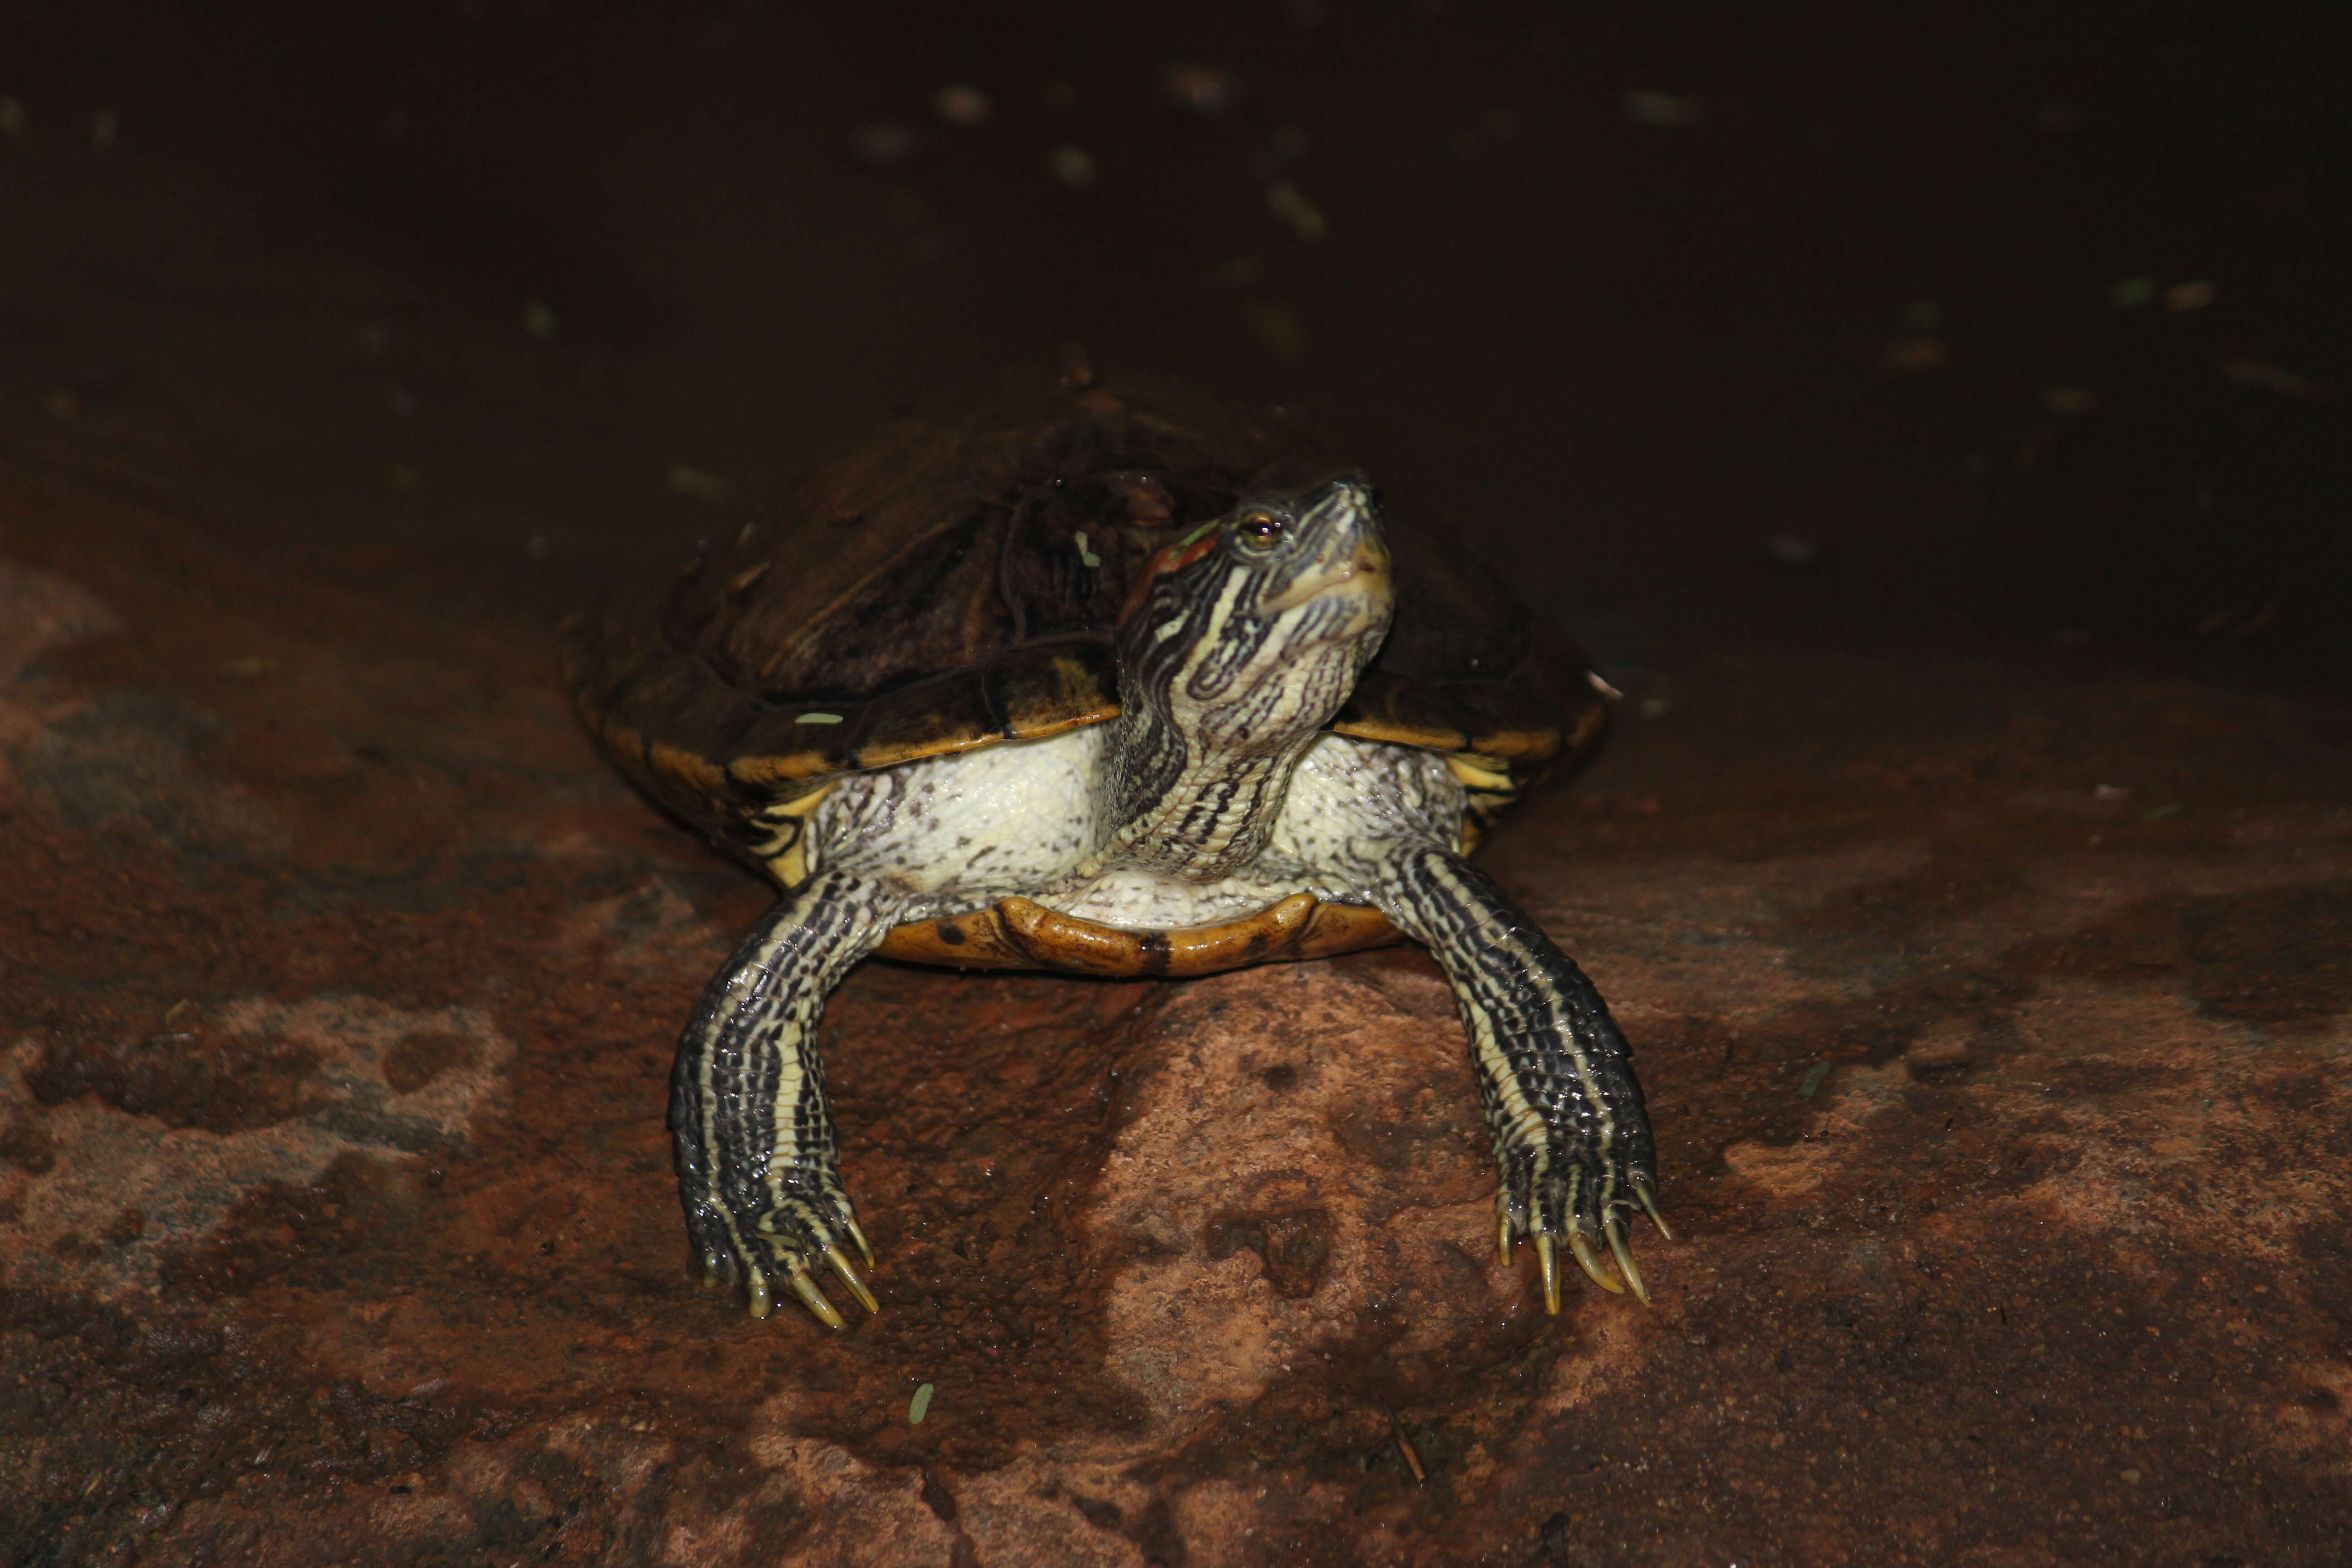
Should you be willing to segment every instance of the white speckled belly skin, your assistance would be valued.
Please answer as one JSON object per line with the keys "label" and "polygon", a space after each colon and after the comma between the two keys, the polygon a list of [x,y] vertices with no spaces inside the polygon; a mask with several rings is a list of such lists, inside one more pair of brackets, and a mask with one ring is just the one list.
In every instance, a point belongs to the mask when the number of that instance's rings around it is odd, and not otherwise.
{"label": "white speckled belly skin", "polygon": [[1017,894],[1056,910],[1110,925],[1147,929],[1181,928],[1238,919],[1303,890],[1328,901],[1376,906],[1377,868],[1405,846],[1458,847],[1465,795],[1443,756],[1423,750],[1324,733],[1305,751],[1266,849],[1238,872],[1211,883],[1182,880],[1130,863],[1114,850],[1101,766],[1108,728],[1097,725],[1033,742],[998,745],[845,779],[819,806],[811,822],[810,870],[840,870],[898,888],[913,899],[899,919],[910,921],[970,911]]}

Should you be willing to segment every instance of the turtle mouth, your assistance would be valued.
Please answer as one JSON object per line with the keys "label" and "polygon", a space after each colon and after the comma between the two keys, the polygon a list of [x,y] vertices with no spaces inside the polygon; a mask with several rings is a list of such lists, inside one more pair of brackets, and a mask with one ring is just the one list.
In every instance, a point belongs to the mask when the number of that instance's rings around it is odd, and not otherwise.
{"label": "turtle mouth", "polygon": [[1329,595],[1345,593],[1385,602],[1392,593],[1390,554],[1383,542],[1372,534],[1360,532],[1349,550],[1333,559],[1315,563],[1297,575],[1281,593],[1258,604],[1257,614],[1267,616],[1282,614]]}

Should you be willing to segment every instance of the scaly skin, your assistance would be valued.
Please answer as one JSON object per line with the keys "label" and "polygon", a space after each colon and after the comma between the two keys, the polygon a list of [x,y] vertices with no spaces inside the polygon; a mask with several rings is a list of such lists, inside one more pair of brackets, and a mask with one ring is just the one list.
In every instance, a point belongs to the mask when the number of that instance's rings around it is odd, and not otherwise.
{"label": "scaly skin", "polygon": [[670,1123],[689,1237],[708,1279],[745,1284],[753,1317],[766,1317],[778,1276],[830,1327],[843,1322],[814,1280],[814,1265],[826,1262],[870,1311],[874,1300],[842,1249],[845,1238],[873,1261],[839,1176],[837,1142],[815,1041],[816,1025],[828,992],[895,924],[899,904],[880,884],[838,872],[819,872],[780,899],[709,984],[681,1038],[673,1071]]}
{"label": "scaly skin", "polygon": [[1465,1026],[1498,1167],[1498,1249],[1506,1254],[1518,1235],[1533,1238],[1542,1262],[1548,1310],[1559,1310],[1552,1239],[1564,1238],[1589,1276],[1611,1291],[1623,1289],[1600,1268],[1595,1248],[1606,1239],[1627,1285],[1645,1300],[1648,1295],[1625,1245],[1618,1210],[1654,1209],[1654,1153],[1642,1092],[1631,1068],[1629,1048],[1592,983],[1485,875],[1441,847],[1402,848],[1386,863],[1381,889],[1384,913],[1431,950],[1452,981]]}

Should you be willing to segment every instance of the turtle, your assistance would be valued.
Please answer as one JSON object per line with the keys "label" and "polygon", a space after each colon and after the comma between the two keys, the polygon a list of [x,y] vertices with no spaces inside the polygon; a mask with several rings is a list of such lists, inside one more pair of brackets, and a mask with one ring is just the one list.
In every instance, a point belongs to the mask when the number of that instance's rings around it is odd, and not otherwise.
{"label": "turtle", "polygon": [[816,1026],[829,992],[866,955],[960,967],[1174,978],[1413,940],[1433,953],[1456,993],[1496,1156],[1497,1252],[1532,1241],[1548,1312],[1560,1310],[1559,1243],[1601,1287],[1649,1299],[1626,1240],[1637,1206],[1660,1228],[1654,1143],[1626,1040],[1585,973],[1467,858],[1497,814],[1545,772],[1594,744],[1613,693],[1579,652],[1434,523],[1382,497],[1366,470],[1286,410],[1234,403],[1144,374],[1099,374],[1084,361],[1018,373],[962,401],[898,419],[814,475],[787,507],[697,554],[669,588],[626,610],[600,605],[564,625],[561,672],[588,735],[647,798],[773,880],[780,896],[711,979],[679,1037],[668,1117],[689,1244],[708,1282],[736,1284],[757,1319],[788,1289],[827,1327],[846,1325],[820,1282],[826,1268],[869,1313],[879,1306],[846,1247],[877,1264],[842,1178]]}

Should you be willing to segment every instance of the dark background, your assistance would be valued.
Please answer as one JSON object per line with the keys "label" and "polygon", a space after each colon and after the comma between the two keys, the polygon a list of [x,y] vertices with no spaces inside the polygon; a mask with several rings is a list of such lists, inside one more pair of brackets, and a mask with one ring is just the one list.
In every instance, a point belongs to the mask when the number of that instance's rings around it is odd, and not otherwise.
{"label": "dark background", "polygon": [[[1097,355],[1307,407],[1400,485],[1451,513],[1539,605],[1570,619],[1614,673],[1637,683],[1696,641],[2136,662],[2266,685],[2337,679],[2347,660],[2346,138],[2332,109],[2352,7],[2207,4],[1723,6],[1493,3],[813,6],[459,2],[21,6],[0,33],[0,446],[38,461],[135,478],[265,558],[464,615],[552,621],[601,587],[643,582],[695,539],[777,500],[803,467],[912,400],[1082,340]],[[985,94],[986,124],[953,124],[934,99],[953,83]]]}
{"label": "dark background", "polygon": [[[2339,1568],[2352,1535],[2352,477],[2347,475],[2347,4],[1595,6],[1576,0],[1269,0],[1260,6],[436,4],[0,5],[0,1561],[81,1564],[1055,1561]],[[1293,402],[1353,440],[1383,480],[1450,515],[1633,695],[1591,772],[1513,812],[1484,864],[1578,958],[1633,1036],[1677,1239],[1638,1243],[1651,1310],[1577,1285],[1555,1320],[1528,1254],[1486,1265],[1491,1173],[1452,1002],[1437,970],[1409,950],[1191,984],[859,967],[826,1015],[849,1182],[878,1250],[884,1311],[848,1335],[789,1309],[757,1324],[693,1284],[662,1124],[665,1068],[698,991],[769,896],[635,799],[595,755],[555,689],[552,631],[597,593],[661,583],[698,537],[773,510],[795,474],[879,418],[1072,341],[1234,393]],[[1247,1393],[1194,1399],[1226,1324],[1330,1323]],[[985,94],[985,124],[935,107],[958,84]]]}

